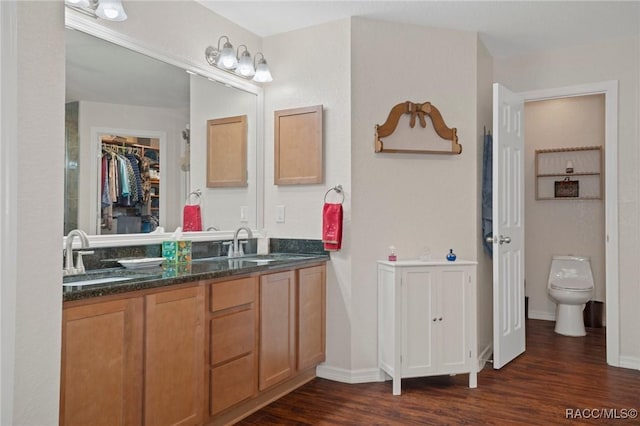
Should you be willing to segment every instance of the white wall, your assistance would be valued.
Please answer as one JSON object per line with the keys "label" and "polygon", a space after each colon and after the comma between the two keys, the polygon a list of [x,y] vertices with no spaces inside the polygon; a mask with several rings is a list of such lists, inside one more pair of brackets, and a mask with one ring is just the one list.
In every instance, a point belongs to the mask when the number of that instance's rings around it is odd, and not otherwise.
{"label": "white wall", "polygon": [[[191,129],[191,170],[190,179],[191,191],[198,189],[202,191],[202,213],[203,229],[213,226],[220,230],[234,230],[241,226],[257,227],[257,185],[262,183],[256,174],[257,169],[256,118],[256,95],[210,81],[202,76],[192,75],[190,79]],[[207,120],[234,116],[247,115],[247,156],[248,174],[246,187],[229,187],[207,188]],[[240,223],[240,206],[246,206],[248,222]]]}
{"label": "white wall", "polygon": [[[91,127],[102,128],[141,130],[167,133],[167,147],[166,152],[160,152],[161,157],[179,159],[181,155],[183,142],[181,132],[189,122],[189,115],[188,111],[160,108],[81,101],[79,101],[79,133],[80,159],[78,218],[78,227],[85,230],[91,234],[95,234],[96,224],[96,218],[90,217],[90,204],[98,202],[90,196],[91,187],[95,188],[96,180],[90,179],[91,145],[100,143],[91,139]],[[166,198],[166,211],[162,219],[167,230],[172,230],[181,223],[181,207],[184,201],[184,191],[181,185],[182,173],[179,166],[179,161],[167,161],[161,171],[161,186],[162,196]],[[137,136],[135,134],[121,136]]]}
{"label": "white wall", "polygon": [[556,254],[571,254],[589,256],[594,279],[595,290],[593,300],[605,301],[605,227],[604,200],[536,200],[535,187],[535,150],[604,145],[605,126],[604,121],[604,95],[594,95],[525,103],[525,211],[526,217],[525,244],[526,260],[525,269],[530,317],[548,319],[555,318],[555,303],[546,292],[551,257]]}
{"label": "white wall", "polygon": [[[478,146],[477,153],[477,188],[478,194],[477,207],[477,233],[478,237],[477,242],[477,314],[478,320],[477,329],[478,357],[486,360],[490,355],[493,342],[493,284],[492,259],[484,250],[482,242],[482,184],[484,141],[484,132],[492,130],[492,120],[493,116],[492,107],[493,93],[492,89],[493,77],[493,60],[488,51],[482,43],[478,40],[477,73],[477,112],[478,116],[476,133]],[[480,366],[485,363],[481,359]]]}
{"label": "white wall", "polygon": [[[327,275],[327,363],[333,367],[349,369],[351,347],[350,343],[352,314],[351,307],[351,203],[352,196],[351,179],[350,42],[349,38],[350,24],[348,19],[265,38],[264,51],[274,78],[273,82],[265,86],[265,225],[270,237],[320,239],[323,198],[328,188],[341,184],[345,192],[343,245],[341,251],[332,253]],[[324,136],[324,184],[280,186],[274,185],[274,111],[323,104]],[[285,223],[276,223],[275,215],[278,204],[285,206]],[[332,193],[327,200],[333,203],[338,199]]]}
{"label": "white wall", "polygon": [[619,127],[618,146],[618,174],[620,275],[619,279],[620,297],[620,357],[640,366],[640,330],[637,326],[640,322],[640,312],[637,308],[637,302],[640,298],[640,288],[637,284],[640,273],[640,264],[637,260],[637,254],[640,250],[640,158],[638,127],[640,114],[639,107],[639,62],[640,51],[638,38],[627,38],[569,49],[549,51],[510,59],[495,59],[494,64],[495,80],[504,84],[516,92],[569,86],[579,84],[615,80],[619,81],[618,123]]}
{"label": "white wall", "polygon": [[58,421],[62,288],[60,239],[63,221],[64,119],[64,55],[63,2],[17,2],[17,67],[19,74],[17,85],[17,155],[14,159],[18,174],[15,203],[19,215],[13,224],[17,233],[16,257],[15,352],[14,374],[15,376],[13,418],[5,424],[20,425],[56,425]]}
{"label": "white wall", "polygon": [[[351,277],[352,311],[352,370],[377,368],[377,296],[376,261],[387,257],[389,245],[396,245],[399,259],[416,258],[424,246],[429,246],[433,257],[444,258],[449,248],[453,248],[460,259],[478,260],[478,212],[477,159],[478,152],[477,73],[477,38],[475,33],[399,24],[356,18],[352,20],[352,135],[351,139],[353,204],[352,221],[352,273]],[[449,127],[455,127],[463,150],[461,155],[376,154],[374,150],[374,125],[384,123],[392,107],[407,100],[418,102],[429,101],[438,108]]]}

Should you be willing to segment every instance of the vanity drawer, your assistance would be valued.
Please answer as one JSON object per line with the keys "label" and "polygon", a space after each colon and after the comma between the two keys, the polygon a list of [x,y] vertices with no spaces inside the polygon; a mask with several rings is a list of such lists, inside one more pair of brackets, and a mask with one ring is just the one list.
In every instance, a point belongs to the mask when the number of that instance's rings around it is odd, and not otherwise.
{"label": "vanity drawer", "polygon": [[211,364],[215,366],[217,364],[254,351],[256,343],[256,336],[255,309],[247,309],[245,310],[213,318],[210,325],[211,335],[211,346],[210,350],[211,356]]}
{"label": "vanity drawer", "polygon": [[214,415],[246,399],[251,397],[257,393],[257,368],[256,357],[253,353],[218,367],[211,370],[210,414]]}
{"label": "vanity drawer", "polygon": [[211,312],[219,311],[237,306],[253,303],[256,298],[257,277],[249,277],[241,279],[215,283],[211,285],[210,302],[210,308]]}

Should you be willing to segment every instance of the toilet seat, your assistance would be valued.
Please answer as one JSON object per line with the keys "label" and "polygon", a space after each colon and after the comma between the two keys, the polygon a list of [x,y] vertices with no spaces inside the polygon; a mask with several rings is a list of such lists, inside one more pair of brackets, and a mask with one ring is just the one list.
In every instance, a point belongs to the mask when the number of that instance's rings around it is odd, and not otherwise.
{"label": "toilet seat", "polygon": [[552,281],[550,283],[550,288],[567,291],[590,291],[593,289],[593,285],[589,282],[584,280],[578,279],[574,279],[564,278],[561,285]]}

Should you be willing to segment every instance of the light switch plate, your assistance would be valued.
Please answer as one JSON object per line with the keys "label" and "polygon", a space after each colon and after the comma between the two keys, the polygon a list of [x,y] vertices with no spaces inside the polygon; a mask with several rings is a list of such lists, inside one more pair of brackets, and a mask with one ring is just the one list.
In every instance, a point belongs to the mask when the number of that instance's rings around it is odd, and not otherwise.
{"label": "light switch plate", "polygon": [[284,223],[285,221],[285,206],[283,205],[280,205],[276,206],[276,222],[279,223]]}
{"label": "light switch plate", "polygon": [[248,222],[248,206],[241,206],[240,209],[240,222],[244,222],[244,223]]}

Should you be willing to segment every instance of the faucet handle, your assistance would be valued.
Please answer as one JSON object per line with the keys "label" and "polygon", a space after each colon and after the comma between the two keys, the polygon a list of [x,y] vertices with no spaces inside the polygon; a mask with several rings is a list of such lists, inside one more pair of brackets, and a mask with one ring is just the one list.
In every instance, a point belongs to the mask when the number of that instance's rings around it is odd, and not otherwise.
{"label": "faucet handle", "polygon": [[225,246],[229,246],[228,251],[228,255],[226,256],[230,258],[234,257],[234,253],[233,242],[229,241],[221,243]]}
{"label": "faucet handle", "polygon": [[88,255],[96,253],[93,251],[78,251],[77,253],[77,257],[75,269],[74,273],[84,273],[85,271],[85,267],[83,263],[83,259],[82,256],[84,255]]}
{"label": "faucet handle", "polygon": [[236,255],[239,257],[244,256],[245,253],[244,252],[243,246],[247,244],[248,242],[247,240],[243,240],[238,242],[238,252]]}

